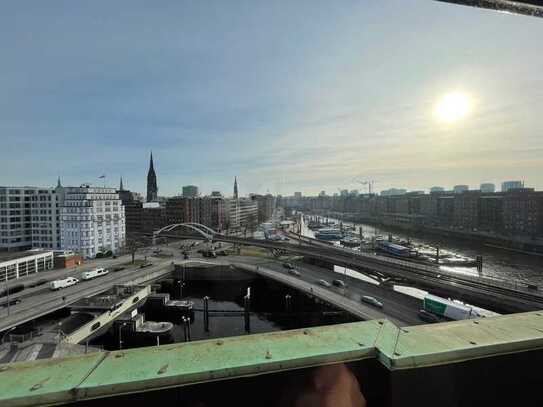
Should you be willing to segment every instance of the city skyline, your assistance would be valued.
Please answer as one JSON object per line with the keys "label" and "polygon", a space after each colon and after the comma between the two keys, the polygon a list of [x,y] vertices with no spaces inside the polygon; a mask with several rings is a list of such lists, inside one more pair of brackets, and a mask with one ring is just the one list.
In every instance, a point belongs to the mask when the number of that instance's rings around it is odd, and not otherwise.
{"label": "city skyline", "polygon": [[179,194],[183,185],[196,184],[205,195],[216,189],[230,195],[233,176],[240,180],[240,194],[259,193],[316,195],[323,189],[332,194],[338,189],[365,189],[354,180],[373,179],[377,191],[394,187],[416,190],[460,184],[475,186],[488,181],[498,184],[516,178],[539,190],[543,189],[541,124],[538,119],[543,55],[533,52],[534,40],[543,36],[543,25],[537,19],[438,3],[412,0],[345,4],[340,7],[327,3],[217,5],[170,3],[163,9],[138,3],[93,3],[83,7],[64,2],[28,7],[10,3],[0,18],[3,27],[0,108],[0,124],[4,142],[0,154],[4,166],[0,185],[54,185],[59,175],[65,185],[104,184],[97,177],[107,173],[106,185],[116,187],[122,175],[126,189],[145,193],[149,151],[153,149],[160,196]]}

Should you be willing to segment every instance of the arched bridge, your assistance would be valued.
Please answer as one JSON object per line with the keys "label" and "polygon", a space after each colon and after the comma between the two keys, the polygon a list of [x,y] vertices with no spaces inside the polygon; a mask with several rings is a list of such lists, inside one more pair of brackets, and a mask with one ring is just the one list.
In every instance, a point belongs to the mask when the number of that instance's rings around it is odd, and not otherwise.
{"label": "arched bridge", "polygon": [[218,232],[207,226],[199,223],[191,222],[181,223],[168,225],[158,230],[153,232],[153,245],[156,244],[156,238],[162,233],[172,232],[174,230],[178,228],[186,228],[196,232],[206,239],[212,240],[213,236],[218,235]]}

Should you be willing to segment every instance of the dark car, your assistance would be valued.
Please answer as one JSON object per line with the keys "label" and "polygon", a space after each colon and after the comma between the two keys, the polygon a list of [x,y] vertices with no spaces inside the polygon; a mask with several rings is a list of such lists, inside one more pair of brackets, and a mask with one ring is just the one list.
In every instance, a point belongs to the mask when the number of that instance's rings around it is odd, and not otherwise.
{"label": "dark car", "polygon": [[10,299],[9,301],[5,301],[1,303],[1,306],[5,308],[9,306],[13,306],[20,303],[22,300],[19,298],[15,298],[17,299]]}
{"label": "dark car", "polygon": [[148,263],[144,263],[140,265],[140,268],[144,268],[149,267],[153,265],[153,263],[147,262]]}
{"label": "dark car", "polygon": [[337,287],[344,288],[345,288],[346,285],[343,280],[336,279],[332,281],[332,284]]}
{"label": "dark car", "polygon": [[113,272],[117,272],[125,269],[125,267],[121,266],[117,266],[113,268],[112,269]]}
{"label": "dark car", "polygon": [[285,263],[284,262],[283,267],[289,270],[293,270],[296,268],[290,263]]}

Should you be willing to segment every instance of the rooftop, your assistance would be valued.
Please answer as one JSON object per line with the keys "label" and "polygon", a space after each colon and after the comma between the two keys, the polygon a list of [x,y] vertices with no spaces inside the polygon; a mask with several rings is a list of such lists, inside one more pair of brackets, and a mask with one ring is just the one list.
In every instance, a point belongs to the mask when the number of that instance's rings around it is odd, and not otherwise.
{"label": "rooftop", "polygon": [[0,253],[0,263],[24,258],[26,257],[35,256],[41,254],[53,254],[53,250],[38,250],[32,249],[34,250],[29,250],[21,252],[8,252]]}

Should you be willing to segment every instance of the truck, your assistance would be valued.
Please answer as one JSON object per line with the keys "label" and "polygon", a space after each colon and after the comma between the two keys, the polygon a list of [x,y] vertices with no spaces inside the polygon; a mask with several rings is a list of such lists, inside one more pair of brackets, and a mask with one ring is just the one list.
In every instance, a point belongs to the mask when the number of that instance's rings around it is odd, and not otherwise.
{"label": "truck", "polygon": [[481,315],[476,311],[472,307],[429,294],[427,294],[423,300],[423,308],[424,310],[440,317],[443,317],[450,320],[461,320],[479,318]]}
{"label": "truck", "polygon": [[76,278],[72,277],[68,277],[68,278],[57,280],[50,282],[50,289],[53,290],[57,290],[71,286],[76,284],[80,281]]}
{"label": "truck", "polygon": [[102,268],[97,268],[95,269],[90,271],[86,271],[82,273],[82,279],[85,280],[89,280],[105,275],[109,273],[109,270]]}

